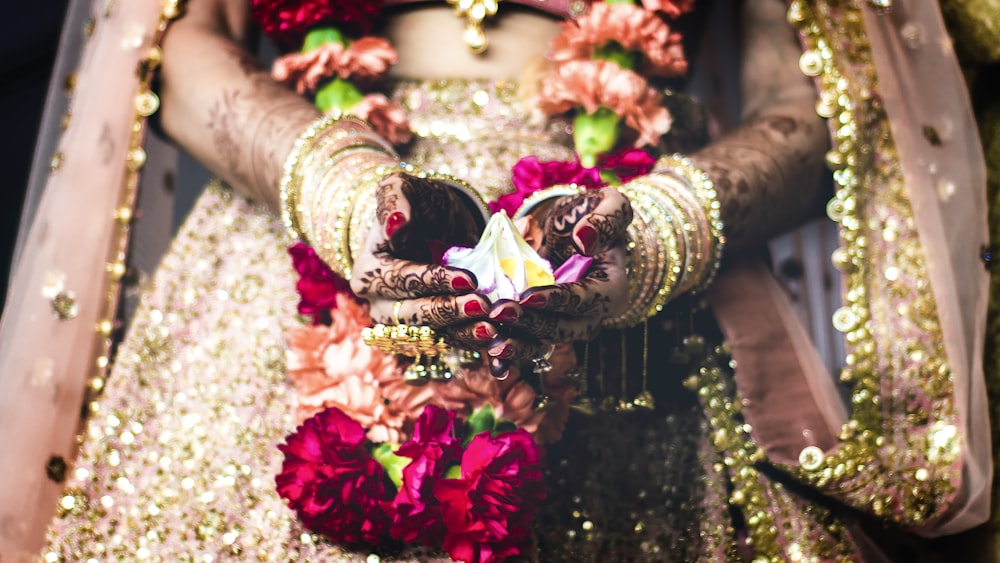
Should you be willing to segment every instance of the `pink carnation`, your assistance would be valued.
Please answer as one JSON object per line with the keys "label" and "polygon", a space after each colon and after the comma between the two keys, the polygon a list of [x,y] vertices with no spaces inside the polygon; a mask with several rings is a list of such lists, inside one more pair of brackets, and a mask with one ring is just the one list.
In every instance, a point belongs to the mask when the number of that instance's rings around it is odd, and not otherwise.
{"label": "pink carnation", "polygon": [[438,407],[428,406],[416,422],[412,440],[405,443],[395,452],[397,456],[408,458],[412,460],[403,470],[402,484],[393,502],[394,515],[392,536],[407,543],[417,541],[423,545],[436,547],[441,544],[446,532],[439,505],[433,495],[433,484],[443,477],[448,468],[460,460],[462,447],[454,432],[454,414]]}
{"label": "pink carnation", "polygon": [[365,431],[358,423],[337,409],[329,409],[307,420],[277,448],[285,455],[281,471],[276,477],[277,492],[297,514],[300,520],[306,528],[335,542],[350,544],[366,543],[370,545],[380,544],[387,536],[392,521],[388,511],[392,491],[382,466],[372,458],[365,447]]}
{"label": "pink carnation", "polygon": [[[394,357],[385,354],[363,343],[360,331],[369,324],[368,307],[346,294],[337,294],[336,308],[331,310],[331,326],[303,326],[290,329],[287,334],[286,370],[289,378],[296,387],[298,398],[297,417],[302,420],[331,407],[336,407],[368,427],[369,438],[374,441],[400,442],[408,432],[411,423],[419,414],[416,406],[422,407],[430,397],[425,391],[421,404],[418,399],[412,399],[410,403],[398,400],[386,401],[380,381],[401,381],[401,371]],[[420,393],[419,389],[410,387],[409,393]]]}
{"label": "pink carnation", "polygon": [[386,138],[390,143],[397,144],[408,142],[412,135],[409,126],[408,116],[402,108],[381,94],[368,94],[363,99],[350,109],[350,113],[369,122],[378,134]]}
{"label": "pink carnation", "polygon": [[464,451],[461,462],[461,477],[457,479],[444,479],[437,482],[433,489],[434,496],[440,501],[443,518],[447,528],[443,546],[453,559],[470,563],[491,563],[526,553],[531,545],[531,524],[538,507],[545,496],[541,455],[530,434],[522,429],[493,436],[488,431],[475,436]]}
{"label": "pink carnation", "polygon": [[641,0],[643,7],[650,10],[662,13],[668,17],[672,18],[676,18],[686,13],[690,12],[693,8],[695,0]]}
{"label": "pink carnation", "polygon": [[321,321],[327,310],[335,307],[338,293],[349,292],[349,287],[347,282],[335,274],[323,260],[306,244],[300,242],[290,246],[287,250],[292,259],[293,267],[300,276],[296,284],[296,289],[299,294],[298,313],[311,316],[314,324]]}
{"label": "pink carnation", "polygon": [[301,94],[315,90],[320,80],[324,78],[338,76],[346,79],[353,76],[356,80],[369,81],[377,78],[384,74],[391,65],[397,63],[398,54],[387,40],[374,37],[365,37],[351,43],[346,47],[340,43],[326,43],[306,53],[291,53],[278,58],[272,66],[272,77],[279,82],[295,82],[297,92]]}
{"label": "pink carnation", "polygon": [[346,294],[336,294],[329,326],[320,325],[292,327],[287,333],[286,370],[289,377],[295,385],[302,399],[306,400],[330,387],[338,385],[348,378],[357,376],[371,380],[395,369],[394,359],[363,343],[360,336],[362,328],[368,325],[368,307]]}
{"label": "pink carnation", "polygon": [[608,155],[602,155],[598,160],[598,168],[602,170],[608,170],[614,173],[618,180],[624,183],[636,177],[647,174],[652,170],[655,160],[651,155],[644,150],[627,147]]}
{"label": "pink carnation", "polygon": [[504,209],[509,216],[513,216],[530,194],[545,188],[560,184],[576,184],[591,188],[597,188],[604,185],[598,169],[584,167],[578,159],[574,161],[542,161],[534,156],[527,156],[519,160],[512,169],[512,182],[516,188],[514,192],[503,195],[489,203],[490,210],[495,213]]}
{"label": "pink carnation", "polygon": [[671,33],[669,26],[653,12],[631,4],[609,4],[602,2],[595,2],[588,13],[576,19],[562,23],[562,31],[552,42],[551,59],[558,64],[590,59],[595,48],[615,41],[627,50],[641,53],[648,62],[646,71],[661,76],[678,76],[686,73],[687,65],[680,41],[682,36],[678,33]]}
{"label": "pink carnation", "polygon": [[538,108],[548,115],[556,115],[581,107],[589,114],[601,107],[607,108],[624,119],[625,123],[639,134],[634,146],[656,145],[660,137],[670,130],[672,119],[670,114],[662,105],[662,95],[650,86],[644,78],[635,72],[623,69],[613,62],[600,60],[596,61],[570,61],[557,67],[550,77],[543,82],[538,101]]}
{"label": "pink carnation", "polygon": [[312,28],[319,25],[345,26],[364,34],[372,27],[379,14],[382,4],[381,0],[252,0],[251,16],[267,36],[285,45],[295,45]]}

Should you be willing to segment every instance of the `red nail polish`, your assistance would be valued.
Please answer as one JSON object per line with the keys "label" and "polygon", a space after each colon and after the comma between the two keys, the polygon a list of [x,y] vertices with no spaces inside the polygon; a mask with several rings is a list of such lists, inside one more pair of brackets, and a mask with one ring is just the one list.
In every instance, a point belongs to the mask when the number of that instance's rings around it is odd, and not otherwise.
{"label": "red nail polish", "polygon": [[476,338],[483,340],[488,340],[494,338],[490,331],[486,326],[477,326],[474,330],[474,334]]}
{"label": "red nail polish", "polygon": [[509,375],[511,362],[507,360],[503,360],[498,358],[491,358],[489,362],[489,368],[492,376],[498,380],[505,380]]}
{"label": "red nail polish", "polygon": [[489,355],[495,358],[505,359],[510,357],[513,353],[513,349],[511,345],[507,344],[502,346],[495,354],[493,349],[489,350]]}
{"label": "red nail polish", "polygon": [[518,315],[516,311],[513,308],[507,307],[495,312],[490,316],[493,320],[504,323],[511,323],[517,321]]}
{"label": "red nail polish", "polygon": [[468,301],[463,307],[463,310],[466,315],[470,316],[479,317],[486,316],[487,312],[482,305],[478,300]]}
{"label": "red nail polish", "polygon": [[457,291],[470,291],[476,289],[469,280],[463,277],[455,277],[451,282],[452,288]]}
{"label": "red nail polish", "polygon": [[526,307],[539,308],[544,307],[547,302],[547,298],[543,295],[539,294],[532,294],[520,302],[521,305]]}
{"label": "red nail polish", "polygon": [[387,237],[391,237],[400,228],[406,224],[406,216],[401,212],[397,212],[390,214],[386,220],[385,231]]}
{"label": "red nail polish", "polygon": [[581,245],[582,254],[589,255],[595,244],[597,242],[598,236],[597,230],[587,224],[579,228],[576,235]]}

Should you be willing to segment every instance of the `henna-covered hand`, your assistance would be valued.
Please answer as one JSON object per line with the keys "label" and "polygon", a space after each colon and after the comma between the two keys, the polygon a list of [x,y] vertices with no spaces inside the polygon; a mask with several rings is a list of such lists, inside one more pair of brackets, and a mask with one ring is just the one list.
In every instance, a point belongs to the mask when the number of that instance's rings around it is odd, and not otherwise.
{"label": "henna-covered hand", "polygon": [[376,191],[376,224],[369,233],[364,248],[354,263],[351,287],[355,294],[370,301],[372,320],[386,324],[397,321],[418,325],[427,325],[437,329],[469,325],[473,320],[486,318],[489,305],[487,299],[472,293],[476,286],[476,279],[468,272],[435,263],[442,249],[455,245],[471,246],[477,239],[482,227],[481,220],[455,189],[440,181],[397,172],[383,178]]}
{"label": "henna-covered hand", "polygon": [[508,359],[527,359],[535,356],[541,345],[592,339],[600,329],[602,321],[621,315],[627,304],[628,284],[625,268],[625,251],[623,245],[617,245],[596,256],[586,275],[576,282],[528,289],[518,302],[506,301],[495,304],[490,313],[490,319],[499,324],[500,336],[489,346],[488,355]]}
{"label": "henna-covered hand", "polygon": [[542,212],[546,215],[540,220],[542,227],[542,239],[539,253],[558,266],[574,253],[593,256],[623,241],[626,229],[632,219],[632,208],[627,198],[614,188],[605,188],[598,190],[589,190],[577,195],[561,197]]}
{"label": "henna-covered hand", "polygon": [[499,335],[491,344],[488,350],[494,375],[502,373],[511,361],[539,356],[550,344],[590,339],[598,332],[603,321],[620,315],[627,306],[628,282],[625,270],[625,231],[632,219],[632,208],[626,197],[612,187],[562,198],[541,211],[542,232],[539,251],[557,266],[574,253],[589,255],[594,259],[583,278],[571,283],[533,288],[525,292],[518,302],[506,301],[494,304],[489,317],[499,327]]}

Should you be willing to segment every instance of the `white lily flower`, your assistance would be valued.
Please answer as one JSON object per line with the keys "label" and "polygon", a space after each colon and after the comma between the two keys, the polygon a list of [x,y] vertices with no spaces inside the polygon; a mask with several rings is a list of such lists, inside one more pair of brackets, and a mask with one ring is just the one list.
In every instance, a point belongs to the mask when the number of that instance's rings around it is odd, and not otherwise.
{"label": "white lily flower", "polygon": [[552,265],[529,246],[504,210],[491,216],[480,240],[474,248],[460,247],[449,248],[444,255],[444,265],[467,270],[474,274],[478,282],[478,292],[494,302],[503,299],[517,300],[527,288],[555,284]]}

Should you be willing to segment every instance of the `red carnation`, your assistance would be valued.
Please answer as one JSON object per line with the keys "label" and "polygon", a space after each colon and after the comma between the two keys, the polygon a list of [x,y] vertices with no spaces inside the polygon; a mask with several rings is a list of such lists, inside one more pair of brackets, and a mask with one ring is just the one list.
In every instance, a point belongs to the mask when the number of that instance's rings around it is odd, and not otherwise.
{"label": "red carnation", "polygon": [[636,177],[648,174],[652,169],[656,160],[644,150],[631,147],[625,147],[617,152],[599,157],[597,166],[601,170],[608,170],[614,173],[619,180],[624,183]]}
{"label": "red carnation", "polygon": [[448,468],[459,461],[461,454],[461,442],[453,435],[455,413],[429,404],[417,420],[412,440],[405,443],[395,452],[397,456],[413,459],[402,471],[403,481],[393,503],[395,509],[392,536],[407,543],[417,541],[426,546],[436,547],[441,544],[446,531],[440,508],[433,495],[434,484],[443,477]]}
{"label": "red carnation", "polygon": [[602,187],[604,183],[597,168],[588,168],[583,166],[578,159],[571,161],[540,161],[536,156],[529,156],[520,159],[512,169],[512,181],[516,188],[516,192],[501,196],[494,202],[490,203],[491,212],[506,210],[509,216],[513,216],[516,211],[528,196],[540,190],[559,184],[577,184],[592,189]]}
{"label": "red carnation", "polygon": [[281,472],[276,478],[277,492],[297,514],[299,519],[307,529],[340,543],[377,545],[387,538],[391,517],[386,512],[392,493],[392,488],[382,466],[373,459],[365,447],[365,430],[358,423],[336,408],[330,408],[305,421],[278,449],[285,454]]}
{"label": "red carnation", "polygon": [[378,0],[252,0],[252,16],[265,34],[273,40],[283,45],[298,47],[302,39],[310,29],[319,25],[329,25],[342,28],[354,35],[364,35],[370,31],[379,14],[382,2]]}
{"label": "red carnation", "polygon": [[337,307],[335,300],[337,292],[349,292],[349,286],[347,282],[335,274],[315,252],[311,247],[300,242],[290,246],[287,250],[292,259],[294,269],[298,272],[300,277],[296,284],[296,288],[300,296],[300,300],[298,304],[298,312],[303,315],[312,315],[314,324],[319,324],[322,311]]}
{"label": "red carnation", "polygon": [[434,495],[440,502],[443,516],[447,529],[443,546],[453,559],[470,563],[489,563],[524,553],[531,547],[531,522],[541,501],[545,497],[540,451],[529,433],[522,429],[493,435],[488,431],[476,435],[466,448],[461,461],[461,479],[442,479],[434,487]]}

